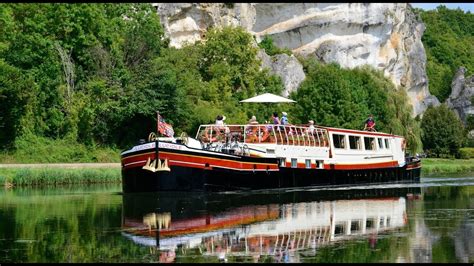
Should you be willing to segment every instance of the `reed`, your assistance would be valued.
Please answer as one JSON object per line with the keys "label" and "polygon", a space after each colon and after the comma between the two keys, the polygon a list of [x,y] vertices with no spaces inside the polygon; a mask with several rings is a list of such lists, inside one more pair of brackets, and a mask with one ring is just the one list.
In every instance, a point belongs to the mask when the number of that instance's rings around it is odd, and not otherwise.
{"label": "reed", "polygon": [[121,168],[104,168],[72,169],[50,168],[0,168],[0,183],[7,187],[16,186],[33,186],[54,185],[77,184],[117,183],[121,182]]}
{"label": "reed", "polygon": [[452,159],[429,158],[422,159],[422,174],[441,173],[458,173],[474,171],[474,159]]}

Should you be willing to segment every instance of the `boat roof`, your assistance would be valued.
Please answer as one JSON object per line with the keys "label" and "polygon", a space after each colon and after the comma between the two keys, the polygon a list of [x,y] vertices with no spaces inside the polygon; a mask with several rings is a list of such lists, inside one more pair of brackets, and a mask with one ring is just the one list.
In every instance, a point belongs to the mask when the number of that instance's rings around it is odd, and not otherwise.
{"label": "boat roof", "polygon": [[325,129],[329,131],[345,133],[349,133],[360,134],[377,136],[394,137],[403,138],[403,136],[381,132],[376,132],[361,130],[348,129],[331,127],[319,126],[315,126],[315,128],[320,128]]}

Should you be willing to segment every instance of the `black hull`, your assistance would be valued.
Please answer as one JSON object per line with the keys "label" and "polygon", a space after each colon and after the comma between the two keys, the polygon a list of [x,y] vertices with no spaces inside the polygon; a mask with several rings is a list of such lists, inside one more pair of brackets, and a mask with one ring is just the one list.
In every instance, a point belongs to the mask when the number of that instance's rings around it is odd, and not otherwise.
{"label": "black hull", "polygon": [[162,171],[154,172],[144,170],[140,167],[122,169],[123,192],[127,193],[132,192],[177,191],[220,191],[243,190],[274,189],[296,187],[358,185],[388,183],[402,183],[419,182],[421,167],[406,169],[417,163],[412,162],[404,167],[357,170],[336,170],[320,169],[282,168],[278,171],[240,171],[214,168],[212,170],[177,166],[171,166],[171,172]]}

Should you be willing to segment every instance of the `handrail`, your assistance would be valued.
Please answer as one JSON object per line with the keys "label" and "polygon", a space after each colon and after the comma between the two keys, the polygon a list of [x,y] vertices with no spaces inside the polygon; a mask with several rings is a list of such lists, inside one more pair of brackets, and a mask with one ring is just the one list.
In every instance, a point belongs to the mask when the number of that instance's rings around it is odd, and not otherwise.
{"label": "handrail", "polygon": [[234,124],[221,126],[213,124],[207,124],[203,125],[200,125],[195,137],[203,143],[224,142],[229,142],[236,141],[245,143],[264,144],[286,145],[299,146],[324,147],[328,147],[329,141],[329,135],[327,129],[315,127],[311,133],[308,126],[293,125],[265,124]]}

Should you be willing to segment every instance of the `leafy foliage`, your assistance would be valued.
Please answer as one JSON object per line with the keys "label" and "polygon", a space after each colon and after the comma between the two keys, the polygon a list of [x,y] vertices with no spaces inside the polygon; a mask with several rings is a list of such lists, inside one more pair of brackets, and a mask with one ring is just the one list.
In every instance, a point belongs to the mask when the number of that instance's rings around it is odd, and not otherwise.
{"label": "leafy foliage", "polygon": [[424,114],[421,123],[422,134],[421,136],[424,148],[429,155],[433,155],[437,157],[459,156],[459,150],[463,145],[465,138],[465,131],[462,123],[455,113],[444,104],[443,104],[438,107],[429,107]]}
{"label": "leafy foliage", "polygon": [[404,90],[396,90],[393,84],[380,73],[367,67],[352,69],[354,70],[344,69],[335,64],[322,65],[312,58],[310,58],[303,63],[307,77],[297,92],[293,93],[291,97],[298,102],[293,111],[299,122],[307,123],[307,119],[312,119],[317,123],[324,126],[339,127],[362,130],[369,114],[373,114],[376,121],[376,130],[405,136],[410,151],[415,152],[421,149],[421,142],[419,138],[420,130],[419,125],[411,116],[411,107],[408,103],[408,98]]}
{"label": "leafy foliage", "polygon": [[425,11],[416,9],[426,26],[422,39],[427,55],[427,73],[429,80],[429,91],[434,95],[442,102],[448,98],[451,92],[451,82],[457,69],[461,66],[467,67],[469,75],[474,69],[474,14],[458,9],[449,9],[442,5],[439,5],[436,10]]}
{"label": "leafy foliage", "polygon": [[0,67],[3,71],[0,75],[2,102],[2,117],[0,123],[7,126],[0,133],[0,140],[3,148],[15,147],[14,143],[25,132],[44,137],[82,143],[92,147],[98,145],[125,147],[135,143],[139,138],[146,138],[149,132],[156,129],[156,110],[175,127],[178,135],[181,131],[194,132],[201,123],[213,122],[217,114],[224,114],[230,119],[226,122],[244,123],[257,109],[253,106],[241,106],[238,101],[261,92],[281,92],[283,86],[279,78],[269,75],[268,70],[260,70],[260,61],[256,58],[257,49],[250,34],[239,28],[210,29],[205,41],[179,50],[169,47],[157,14],[151,4],[6,4],[0,6]]}
{"label": "leafy foliage", "polygon": [[8,147],[17,136],[21,135],[23,128],[27,128],[29,122],[27,119],[29,110],[28,109],[30,104],[34,101],[33,97],[35,90],[34,84],[31,78],[25,75],[18,69],[10,66],[0,59],[0,100],[2,104],[0,104],[0,126],[2,134],[0,134],[0,147]]}
{"label": "leafy foliage", "polygon": [[284,53],[288,55],[291,55],[291,51],[287,48],[283,48],[283,49],[278,47],[273,43],[273,39],[270,36],[266,35],[262,41],[258,44],[260,48],[264,49],[267,54],[271,56]]}

